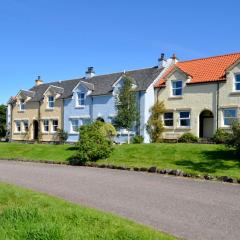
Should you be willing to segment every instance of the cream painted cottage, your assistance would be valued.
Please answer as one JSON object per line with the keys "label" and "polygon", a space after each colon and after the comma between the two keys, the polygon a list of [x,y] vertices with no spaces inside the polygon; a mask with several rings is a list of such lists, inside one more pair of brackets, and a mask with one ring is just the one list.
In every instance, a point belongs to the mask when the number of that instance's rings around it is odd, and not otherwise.
{"label": "cream painted cottage", "polygon": [[170,68],[158,82],[155,86],[155,96],[158,101],[164,101],[167,110],[163,117],[165,127],[164,138],[176,138],[186,132],[190,132],[201,138],[211,138],[218,128],[230,129],[232,122],[240,117],[240,53],[236,53],[225,55],[186,61],[178,62]]}

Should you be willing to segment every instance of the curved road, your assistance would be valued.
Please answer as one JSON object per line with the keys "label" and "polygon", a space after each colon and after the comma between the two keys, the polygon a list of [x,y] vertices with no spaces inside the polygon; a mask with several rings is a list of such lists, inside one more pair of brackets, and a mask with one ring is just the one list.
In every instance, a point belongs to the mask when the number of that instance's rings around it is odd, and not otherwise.
{"label": "curved road", "polygon": [[115,213],[153,227],[160,230],[186,239],[201,240],[215,239],[219,240],[223,239],[234,240],[240,239],[240,186],[236,185],[164,176],[156,174],[93,168],[78,167],[20,162],[6,161],[0,160],[0,181],[15,184],[57,196],[73,202]]}

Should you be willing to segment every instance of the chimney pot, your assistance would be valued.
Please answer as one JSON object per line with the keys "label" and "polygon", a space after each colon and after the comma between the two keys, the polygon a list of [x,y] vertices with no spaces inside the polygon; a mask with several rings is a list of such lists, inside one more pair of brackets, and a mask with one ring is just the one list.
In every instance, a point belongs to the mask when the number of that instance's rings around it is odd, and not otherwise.
{"label": "chimney pot", "polygon": [[161,55],[159,59],[158,60],[158,68],[162,68],[166,66],[166,62],[165,55],[164,53],[161,53]]}
{"label": "chimney pot", "polygon": [[94,76],[95,76],[95,72],[94,67],[88,67],[86,73],[86,78],[90,78]]}
{"label": "chimney pot", "polygon": [[42,84],[43,84],[43,79],[42,81],[40,76],[39,75],[35,81],[35,85],[38,86]]}

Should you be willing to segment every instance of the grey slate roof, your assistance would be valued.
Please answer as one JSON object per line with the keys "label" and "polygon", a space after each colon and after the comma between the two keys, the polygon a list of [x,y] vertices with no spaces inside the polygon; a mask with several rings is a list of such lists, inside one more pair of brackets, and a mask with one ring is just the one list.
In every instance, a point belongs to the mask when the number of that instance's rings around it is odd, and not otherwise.
{"label": "grey slate roof", "polygon": [[44,93],[50,85],[63,88],[64,90],[63,94],[62,94],[61,98],[71,98],[73,90],[77,85],[80,81],[84,82],[85,86],[92,90],[93,90],[91,95],[94,96],[103,95],[107,95],[111,94],[113,90],[112,85],[124,74],[132,78],[137,86],[135,91],[145,91],[161,72],[164,69],[160,69],[157,67],[151,67],[153,68],[148,68],[137,70],[122,72],[115,73],[102,75],[97,75],[91,78],[85,78],[85,77],[77,79],[67,80],[57,82],[53,82],[39,85],[40,86],[35,86],[29,90],[36,92],[31,100],[32,101],[39,101],[43,99],[43,95]]}

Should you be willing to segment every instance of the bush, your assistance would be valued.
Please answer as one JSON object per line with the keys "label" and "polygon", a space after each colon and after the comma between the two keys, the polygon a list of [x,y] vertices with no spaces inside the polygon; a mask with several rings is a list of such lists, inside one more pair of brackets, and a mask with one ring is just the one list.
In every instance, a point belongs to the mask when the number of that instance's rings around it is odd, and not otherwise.
{"label": "bush", "polygon": [[232,126],[232,134],[230,134],[230,136],[226,144],[227,144],[227,146],[235,148],[238,155],[240,155],[240,122],[234,122]]}
{"label": "bush", "polygon": [[161,142],[162,140],[162,134],[164,130],[164,127],[163,122],[161,118],[163,113],[165,112],[165,109],[164,102],[156,102],[151,108],[149,111],[151,114],[147,123],[146,128],[147,131],[150,137],[152,142],[157,143]]}
{"label": "bush", "polygon": [[132,143],[135,144],[139,144],[143,143],[144,139],[143,136],[137,135],[135,135],[132,139]]}
{"label": "bush", "polygon": [[178,140],[179,142],[186,143],[194,143],[198,142],[198,138],[194,135],[191,133],[184,133]]}
{"label": "bush", "polygon": [[100,122],[100,130],[103,135],[111,141],[113,141],[114,137],[118,136],[117,135],[117,132],[114,126],[110,123],[108,123]]}
{"label": "bush", "polygon": [[57,135],[60,142],[62,144],[66,142],[68,138],[68,133],[62,129],[58,129],[57,131]]}
{"label": "bush", "polygon": [[213,141],[218,144],[223,144],[227,143],[229,139],[231,134],[226,131],[223,129],[218,129],[215,133],[213,137]]}
{"label": "bush", "polygon": [[80,139],[78,143],[76,145],[77,149],[77,153],[70,162],[71,164],[78,165],[83,165],[88,161],[95,161],[109,157],[112,151],[113,151],[112,142],[105,136],[104,135],[100,129],[102,126],[102,122],[101,124],[98,120],[97,122],[87,125],[81,126],[80,129]]}

